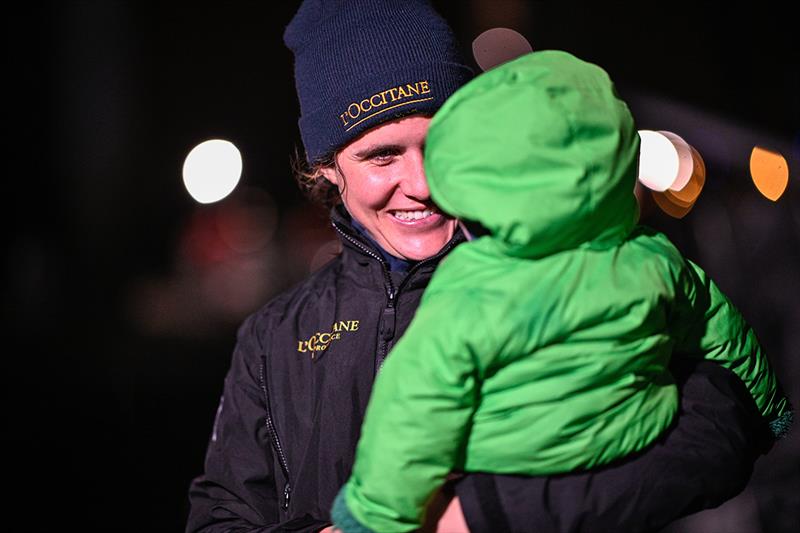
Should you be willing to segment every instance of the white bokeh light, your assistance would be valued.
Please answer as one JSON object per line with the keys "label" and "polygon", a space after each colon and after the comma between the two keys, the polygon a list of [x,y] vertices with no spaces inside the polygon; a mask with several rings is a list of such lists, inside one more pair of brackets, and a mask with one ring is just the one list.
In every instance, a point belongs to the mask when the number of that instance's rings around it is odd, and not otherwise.
{"label": "white bokeh light", "polygon": [[692,154],[692,149],[688,143],[680,136],[672,132],[660,130],[659,132],[670,140],[677,152],[679,161],[677,174],[674,182],[668,188],[673,191],[681,191],[688,183],[694,171],[694,166]]}
{"label": "white bokeh light", "polygon": [[648,130],[639,130],[641,142],[639,160],[639,181],[648,188],[655,191],[665,191],[675,183],[678,177],[680,165],[680,157],[677,149],[671,140],[660,132]]}
{"label": "white bokeh light", "polygon": [[218,139],[212,139],[199,144],[190,151],[185,160],[183,167],[183,181],[188,192],[197,202],[205,204],[216,202],[228,196],[236,187],[240,179],[242,170],[242,159],[239,150],[229,141]]}

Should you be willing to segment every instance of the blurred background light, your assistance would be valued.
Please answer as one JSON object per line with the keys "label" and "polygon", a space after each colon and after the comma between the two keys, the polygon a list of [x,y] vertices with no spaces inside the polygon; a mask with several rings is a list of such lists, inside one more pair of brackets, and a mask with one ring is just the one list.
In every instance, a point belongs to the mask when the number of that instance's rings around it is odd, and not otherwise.
{"label": "blurred background light", "polygon": [[689,213],[694,205],[694,203],[685,204],[685,202],[677,201],[672,197],[670,196],[668,191],[650,191],[655,202],[662,211],[671,217],[678,219],[681,219]]}
{"label": "blurred background light", "polygon": [[652,191],[664,191],[672,186],[678,177],[680,167],[681,157],[678,150],[671,140],[661,132],[649,130],[640,130],[639,133],[641,141],[639,163],[639,181]]}
{"label": "blurred background light", "polygon": [[484,72],[488,70],[532,51],[532,46],[524,36],[514,30],[507,28],[499,27],[486,30],[472,41],[472,50],[475,61]]}
{"label": "blurred background light", "polygon": [[183,180],[188,193],[198,202],[204,204],[216,202],[226,197],[234,190],[240,179],[242,168],[242,159],[239,150],[229,141],[218,139],[213,139],[201,143],[194,147],[187,156],[183,166]]}
{"label": "blurred background light", "polygon": [[780,153],[774,152],[758,146],[752,149],[750,160],[750,171],[751,177],[756,187],[762,195],[774,202],[778,200],[783,194],[788,184],[789,172],[788,164],[786,160]]}
{"label": "blurred background light", "polygon": [[706,176],[706,168],[702,157],[698,151],[689,145],[690,152],[692,159],[692,172],[686,184],[680,189],[671,188],[667,190],[668,196],[673,197],[680,201],[692,204],[697,200],[705,184]]}
{"label": "blurred background light", "polygon": [[670,140],[674,147],[678,155],[678,169],[674,182],[669,186],[669,190],[676,191],[680,191],[686,186],[690,179],[693,172],[693,163],[692,150],[688,143],[680,136],[672,132],[660,130],[659,132]]}
{"label": "blurred background light", "polygon": [[640,154],[639,182],[651,190],[651,195],[658,207],[669,216],[679,219],[684,217],[692,210],[705,184],[706,178],[705,164],[700,153],[679,136],[671,132],[640,130],[642,144]]}
{"label": "blurred background light", "polygon": [[232,196],[232,202],[226,204],[216,217],[216,223],[221,239],[233,250],[241,254],[249,254],[263,250],[272,239],[277,229],[278,214],[273,199],[265,190],[249,187]]}

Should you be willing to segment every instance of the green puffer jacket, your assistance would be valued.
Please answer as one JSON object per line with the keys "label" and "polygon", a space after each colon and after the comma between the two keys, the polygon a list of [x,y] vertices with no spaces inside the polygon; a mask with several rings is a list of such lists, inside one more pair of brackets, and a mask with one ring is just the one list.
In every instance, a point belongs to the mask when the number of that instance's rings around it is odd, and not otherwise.
{"label": "green puffer jacket", "polygon": [[547,475],[602,465],[646,447],[670,425],[678,407],[677,389],[667,368],[670,358],[691,354],[720,362],[742,378],[776,433],[786,428],[791,414],[787,400],[778,393],[775,376],[750,327],[700,268],[683,258],[665,236],[635,224],[638,216],[633,194],[640,141],[632,118],[604,70],[559,51],[531,53],[482,75],[455,93],[435,116],[428,133],[425,165],[432,197],[443,210],[463,219],[480,222],[491,234],[458,246],[437,269],[409,329],[393,350],[377,380],[367,412],[352,476],[334,506],[334,521],[346,530],[409,531],[419,526],[426,503],[451,470]]}

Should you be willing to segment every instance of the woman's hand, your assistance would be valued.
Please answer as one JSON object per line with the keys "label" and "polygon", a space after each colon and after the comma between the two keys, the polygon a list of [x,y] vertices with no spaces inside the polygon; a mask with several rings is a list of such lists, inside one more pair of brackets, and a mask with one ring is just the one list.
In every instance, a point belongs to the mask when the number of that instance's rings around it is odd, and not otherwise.
{"label": "woman's hand", "polygon": [[457,496],[452,498],[437,524],[437,533],[470,533],[461,507],[459,498]]}
{"label": "woman's hand", "polygon": [[419,533],[470,533],[461,507],[459,498],[450,494],[446,494],[440,490],[434,498],[429,506],[425,522],[419,530]]}

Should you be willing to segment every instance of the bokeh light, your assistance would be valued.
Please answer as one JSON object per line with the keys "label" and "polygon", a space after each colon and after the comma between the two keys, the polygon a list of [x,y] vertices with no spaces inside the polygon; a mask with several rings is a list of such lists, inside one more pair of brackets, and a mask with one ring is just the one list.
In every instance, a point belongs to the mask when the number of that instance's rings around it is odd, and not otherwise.
{"label": "bokeh light", "polygon": [[788,184],[789,170],[787,161],[780,153],[774,152],[764,148],[757,146],[752,149],[750,160],[750,174],[755,185],[761,194],[773,202],[778,200],[784,192]]}
{"label": "bokeh light", "polygon": [[672,186],[678,178],[680,167],[681,158],[677,148],[669,138],[660,132],[649,130],[639,130],[640,140],[641,140],[639,162],[639,181],[648,188],[654,191],[664,191]]}
{"label": "bokeh light", "polygon": [[651,191],[651,194],[655,202],[664,213],[674,218],[680,219],[686,216],[691,210],[694,204],[691,204],[687,206],[681,205],[673,199],[669,197],[667,193],[662,191]]}
{"label": "bokeh light", "polygon": [[667,190],[668,196],[676,199],[680,202],[684,202],[688,204],[693,204],[699,196],[705,184],[706,174],[706,169],[704,161],[699,152],[689,145],[692,159],[692,173],[687,182],[681,189],[677,190],[671,188]]}
{"label": "bokeh light", "polygon": [[524,36],[509,28],[498,27],[486,30],[473,40],[472,47],[473,55],[476,62],[482,70],[486,71],[499,65],[531,52],[533,47]]}
{"label": "bokeh light", "polygon": [[680,136],[672,132],[660,130],[659,132],[670,140],[675,148],[678,155],[678,170],[675,179],[668,189],[675,191],[680,191],[688,184],[693,172],[693,164],[692,150],[689,144]]}
{"label": "bokeh light", "polygon": [[[682,188],[675,190],[675,185],[662,191],[651,191],[651,195],[660,209],[669,216],[680,219],[686,216],[692,209],[696,203],[703,189],[706,179],[706,168],[702,157],[698,151],[686,143],[691,160],[691,173]],[[688,166],[684,162],[683,166]]]}
{"label": "bokeh light", "polygon": [[198,202],[204,204],[216,202],[228,196],[236,187],[240,179],[242,170],[242,160],[240,152],[231,142],[220,139],[212,139],[199,144],[188,153],[183,166],[183,180],[188,193]]}
{"label": "bokeh light", "polygon": [[278,215],[277,209],[271,196],[266,191],[250,187],[240,189],[221,205],[222,209],[217,212],[216,223],[219,234],[223,241],[234,251],[241,254],[251,254],[263,250],[272,239],[277,229]]}

